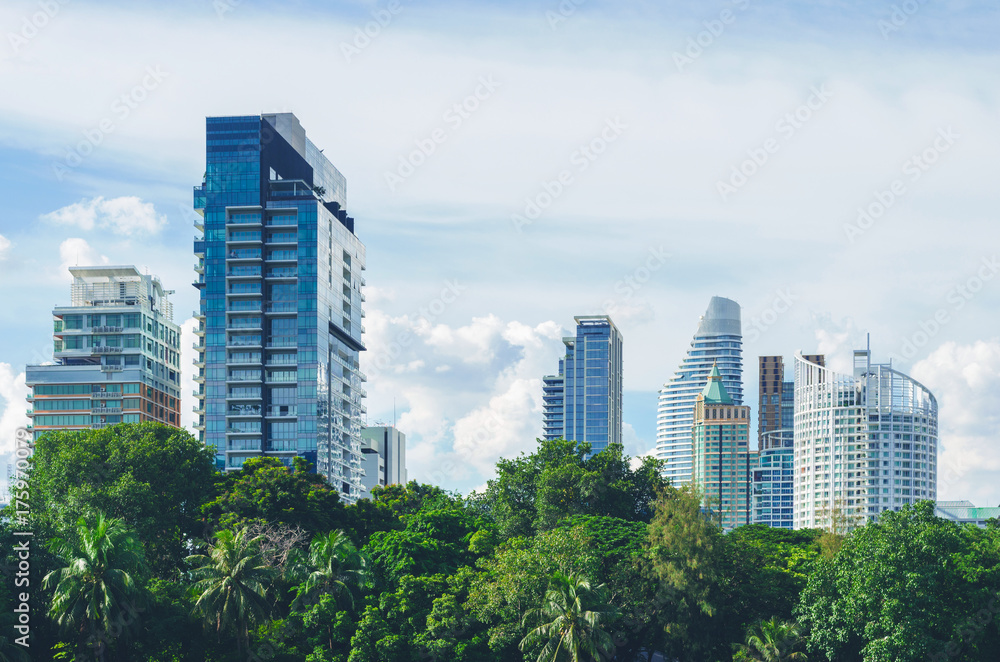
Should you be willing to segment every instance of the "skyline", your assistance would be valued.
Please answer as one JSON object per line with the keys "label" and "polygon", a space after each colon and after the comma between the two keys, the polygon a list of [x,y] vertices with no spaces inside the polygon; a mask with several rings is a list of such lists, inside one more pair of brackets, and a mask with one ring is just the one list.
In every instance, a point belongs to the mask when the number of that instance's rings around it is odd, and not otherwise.
{"label": "skyline", "polygon": [[[26,42],[3,40],[0,81],[21,93],[0,99],[0,168],[6,211],[0,221],[0,319],[7,342],[0,356],[0,435],[6,452],[25,404],[16,379],[26,364],[51,360],[50,307],[63,299],[70,264],[133,264],[158,275],[175,294],[176,322],[184,327],[184,394],[192,392],[193,229],[190,190],[204,171],[203,124],[207,115],[292,111],[351,183],[349,205],[369,254],[366,352],[369,422],[388,418],[397,403],[412,478],[466,491],[484,483],[496,458],[531,449],[541,433],[541,375],[550,374],[567,330],[555,321],[608,313],[624,334],[626,449],[635,455],[655,447],[656,392],[678,368],[710,296],[730,297],[743,306],[745,363],[760,355],[827,354],[832,369],[844,371],[870,331],[874,357],[893,362],[933,391],[940,401],[941,477],[954,465],[964,479],[941,486],[940,498],[998,505],[995,402],[1000,395],[996,229],[990,167],[999,144],[995,32],[999,16],[985,3],[964,3],[952,13],[929,3],[895,26],[891,4],[833,3],[799,11],[774,2],[686,3],[672,8],[587,2],[563,16],[558,5],[489,4],[489,22],[461,3],[404,4],[363,48],[352,41],[387,3],[357,4],[333,13],[303,2],[299,16],[276,14],[255,2],[187,3],[161,8],[67,2]],[[264,35],[275,20],[302,37],[282,47],[311,66],[288,72],[266,52],[244,52],[237,44]],[[37,2],[13,2],[0,9],[7,37],[39,10]],[[716,21],[724,26],[693,59],[685,49]],[[756,385],[747,380],[744,398],[756,416]],[[187,395],[181,411],[190,427],[192,400]],[[360,50],[346,57],[342,43]]]}

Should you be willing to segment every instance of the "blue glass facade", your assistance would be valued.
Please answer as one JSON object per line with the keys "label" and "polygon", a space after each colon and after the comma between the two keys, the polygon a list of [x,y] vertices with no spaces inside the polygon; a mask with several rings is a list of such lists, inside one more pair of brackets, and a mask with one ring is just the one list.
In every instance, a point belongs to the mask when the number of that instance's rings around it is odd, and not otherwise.
{"label": "blue glass facade", "polygon": [[585,441],[591,444],[591,453],[595,454],[605,449],[612,443],[622,443],[623,341],[620,333],[608,316],[581,316],[574,318],[577,324],[575,337],[563,338],[567,353],[559,362],[559,375],[543,376],[543,419],[545,439],[563,438],[580,442]]}
{"label": "blue glass facade", "polygon": [[194,242],[201,295],[199,312],[203,333],[198,349],[200,431],[206,444],[216,449],[219,468],[238,469],[249,456],[272,455],[289,464],[295,455],[304,456],[351,502],[361,494],[361,430],[365,409],[359,358],[362,344],[364,246],[354,235],[354,220],[346,215],[346,180],[309,140],[294,115],[287,114],[207,118],[205,181],[194,192],[195,206],[204,219],[195,223],[205,234]]}
{"label": "blue glass facade", "polygon": [[751,473],[751,481],[752,521],[777,528],[794,529],[794,455],[793,432],[790,428],[766,433],[762,439],[762,446],[752,460]]}

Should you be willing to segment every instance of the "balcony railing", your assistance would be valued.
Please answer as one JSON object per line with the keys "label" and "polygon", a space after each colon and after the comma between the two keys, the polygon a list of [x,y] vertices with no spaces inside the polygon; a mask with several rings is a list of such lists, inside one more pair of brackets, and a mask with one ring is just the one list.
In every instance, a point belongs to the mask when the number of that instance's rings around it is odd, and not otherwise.
{"label": "balcony railing", "polygon": [[92,407],[91,412],[93,414],[118,414],[122,413],[122,407]]}
{"label": "balcony railing", "polygon": [[98,334],[109,333],[120,333],[124,331],[124,327],[120,326],[96,326],[92,328],[92,333]]}
{"label": "balcony railing", "polygon": [[91,353],[96,354],[119,353],[123,351],[123,347],[100,346],[91,347]]}

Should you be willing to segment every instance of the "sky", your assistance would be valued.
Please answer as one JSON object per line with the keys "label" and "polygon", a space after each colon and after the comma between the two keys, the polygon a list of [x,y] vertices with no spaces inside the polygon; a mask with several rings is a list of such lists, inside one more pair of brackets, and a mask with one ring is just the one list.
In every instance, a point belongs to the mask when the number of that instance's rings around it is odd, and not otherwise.
{"label": "sky", "polygon": [[[133,264],[159,276],[173,295],[175,319],[184,329],[185,366],[193,357],[194,274],[192,189],[204,172],[204,117],[292,111],[348,181],[348,210],[367,249],[366,354],[368,422],[395,422],[407,436],[409,477],[465,492],[487,482],[497,459],[532,450],[541,431],[541,376],[553,373],[575,315],[609,313],[625,337],[625,448],[632,456],[648,453],[655,445],[656,392],[676,371],[711,295],[731,297],[743,306],[746,401],[756,410],[756,356],[822,352],[841,370],[870,334],[874,360],[894,364],[933,390],[940,405],[939,498],[1000,505],[1000,328],[1000,255],[995,156],[1000,151],[999,10],[991,1],[846,2],[682,1],[668,3],[579,0],[528,2],[322,2],[9,0],[0,6],[0,324],[0,463],[25,417],[24,365],[51,360],[51,308],[69,299],[69,265]],[[193,423],[190,370],[184,388],[185,423]]]}

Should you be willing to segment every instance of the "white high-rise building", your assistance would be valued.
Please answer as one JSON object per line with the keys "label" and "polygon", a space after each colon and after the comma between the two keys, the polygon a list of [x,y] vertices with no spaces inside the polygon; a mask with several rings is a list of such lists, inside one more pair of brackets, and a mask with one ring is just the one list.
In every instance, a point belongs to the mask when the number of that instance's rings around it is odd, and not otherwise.
{"label": "white high-rise building", "polygon": [[839,374],[798,354],[795,358],[794,437],[794,528],[854,528],[878,517],[880,513],[922,500],[936,500],[937,428],[938,404],[932,393],[918,382],[888,365],[871,363],[870,349],[854,351],[854,375]]}
{"label": "white high-rise building", "polygon": [[690,483],[692,476],[692,432],[696,397],[705,388],[712,365],[717,365],[726,391],[737,406],[743,405],[742,370],[742,341],[741,312],[739,304],[732,300],[716,296],[711,299],[705,315],[701,317],[698,328],[687,354],[675,375],[659,392],[657,416],[657,436],[656,457],[667,462],[664,474],[675,485]]}

